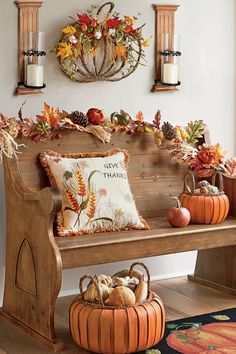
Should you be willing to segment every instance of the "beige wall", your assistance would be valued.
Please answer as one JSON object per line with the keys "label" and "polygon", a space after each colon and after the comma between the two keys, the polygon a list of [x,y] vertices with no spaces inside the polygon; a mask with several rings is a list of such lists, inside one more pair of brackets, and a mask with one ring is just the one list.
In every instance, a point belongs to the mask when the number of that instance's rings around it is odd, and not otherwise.
{"label": "beige wall", "polygon": [[[92,106],[102,107],[107,114],[122,108],[133,114],[142,109],[147,120],[151,121],[156,110],[160,108],[164,119],[173,123],[184,124],[190,120],[203,118],[210,128],[213,142],[221,142],[231,155],[235,151],[235,62],[236,56],[235,45],[235,0],[180,0],[176,3],[181,5],[177,15],[177,30],[181,35],[183,57],[181,61],[182,66],[181,75],[182,85],[179,93],[172,93],[154,94],[150,92],[153,81],[154,57],[154,42],[147,50],[148,65],[144,68],[140,67],[134,74],[127,79],[117,83],[101,83],[83,84],[73,83],[62,74],[53,55],[50,50],[56,43],[59,37],[59,29],[68,22],[68,16],[75,14],[76,10],[84,11],[95,1],[81,0],[46,0],[41,12],[41,30],[45,31],[47,36],[47,60],[45,78],[47,85],[44,95],[36,97],[28,97],[24,111],[26,115],[34,115],[40,112],[44,101],[55,106],[59,106],[69,111],[76,109],[85,111]],[[25,98],[13,96],[17,78],[17,11],[13,0],[0,0],[0,110],[10,115],[14,115]],[[192,270],[194,262],[194,253],[147,259],[148,264],[154,277],[162,277],[179,274],[185,274]],[[154,33],[154,12],[152,8],[153,0],[115,0],[116,8],[120,13],[133,15],[140,11],[142,15],[142,21],[146,23],[144,33],[146,37]],[[1,301],[4,268],[5,236],[4,191],[1,176],[0,243],[0,299]],[[78,283],[78,276],[82,273],[95,272],[95,266],[91,269],[66,271],[63,288],[64,292],[73,292]],[[117,270],[117,264],[98,267],[101,272]],[[172,1],[163,0],[158,3],[172,3]]]}

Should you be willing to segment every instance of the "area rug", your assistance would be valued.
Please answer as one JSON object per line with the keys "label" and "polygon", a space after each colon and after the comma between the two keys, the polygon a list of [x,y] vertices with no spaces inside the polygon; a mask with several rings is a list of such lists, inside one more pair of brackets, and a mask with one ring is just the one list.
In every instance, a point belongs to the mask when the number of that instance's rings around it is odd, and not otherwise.
{"label": "area rug", "polygon": [[205,354],[214,354],[219,353],[236,354],[236,308],[235,308],[225,310],[193,317],[182,319],[176,321],[168,322],[166,324],[165,336],[159,344],[143,353],[148,354],[170,354],[175,353],[192,354],[196,353]]}

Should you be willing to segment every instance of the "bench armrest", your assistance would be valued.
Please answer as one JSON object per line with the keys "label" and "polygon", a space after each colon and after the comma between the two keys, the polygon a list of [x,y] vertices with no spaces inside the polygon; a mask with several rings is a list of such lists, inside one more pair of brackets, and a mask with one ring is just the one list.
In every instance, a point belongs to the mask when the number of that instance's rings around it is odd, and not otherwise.
{"label": "bench armrest", "polygon": [[59,189],[54,187],[48,187],[36,192],[26,191],[26,189],[23,193],[22,198],[26,201],[38,201],[40,204],[43,213],[47,215],[50,214],[54,214],[60,211],[62,207],[62,197],[61,193]]}
{"label": "bench armrest", "polygon": [[39,191],[30,191],[24,183],[21,177],[16,159],[14,157],[13,159],[5,158],[4,160],[5,178],[10,178],[12,187],[15,191],[23,200],[28,201],[38,201],[44,214],[48,215],[49,214],[54,214],[60,211],[62,206],[62,197],[61,193],[59,189],[54,187],[47,187]]}

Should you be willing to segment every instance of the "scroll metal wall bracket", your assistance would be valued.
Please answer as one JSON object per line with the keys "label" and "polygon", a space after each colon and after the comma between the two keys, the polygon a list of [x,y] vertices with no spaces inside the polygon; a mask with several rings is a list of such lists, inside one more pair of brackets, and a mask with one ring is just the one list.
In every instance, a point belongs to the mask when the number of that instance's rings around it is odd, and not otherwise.
{"label": "scroll metal wall bracket", "polygon": [[16,5],[18,8],[18,56],[19,70],[18,85],[16,89],[16,95],[35,95],[44,92],[40,89],[36,88],[28,88],[24,86],[25,77],[24,58],[24,54],[25,42],[24,44],[25,37],[25,33],[32,32],[38,32],[39,28],[39,10],[45,0],[17,0]]}
{"label": "scroll metal wall bracket", "polygon": [[176,86],[166,85],[161,84],[161,40],[162,34],[168,33],[170,34],[174,34],[175,20],[175,13],[179,6],[180,5],[153,5],[156,15],[156,28],[155,33],[156,37],[155,50],[155,82],[152,88],[152,92],[173,92],[178,90]]}

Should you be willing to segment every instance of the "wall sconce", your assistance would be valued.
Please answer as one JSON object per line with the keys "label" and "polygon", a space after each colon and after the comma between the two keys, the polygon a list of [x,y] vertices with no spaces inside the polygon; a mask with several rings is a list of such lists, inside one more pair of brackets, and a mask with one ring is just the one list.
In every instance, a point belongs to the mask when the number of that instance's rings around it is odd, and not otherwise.
{"label": "wall sconce", "polygon": [[16,95],[30,95],[41,94],[44,83],[42,86],[43,68],[43,61],[45,55],[39,52],[44,52],[44,41],[43,36],[41,37],[39,30],[39,12],[44,0],[17,0],[16,4],[18,8],[18,79],[18,85],[16,89]]}
{"label": "wall sconce", "polygon": [[27,88],[32,88],[41,89],[47,86],[43,82],[44,74],[44,68],[43,66],[46,53],[44,49],[45,49],[45,34],[42,32],[30,32],[25,34],[25,49],[24,53],[25,65],[24,86]]}
{"label": "wall sconce", "polygon": [[179,50],[179,35],[166,33],[162,35],[162,49],[160,53],[161,55],[161,83],[162,85],[173,86],[178,86],[181,84],[179,80],[179,61],[181,54]]}
{"label": "wall sconce", "polygon": [[156,16],[156,28],[155,35],[156,33],[155,54],[155,81],[151,92],[164,92],[169,91],[173,92],[178,90],[176,87],[180,85],[179,70],[179,61],[181,54],[179,50],[179,37],[174,34],[175,17],[175,13],[179,6],[180,5],[154,5]]}

